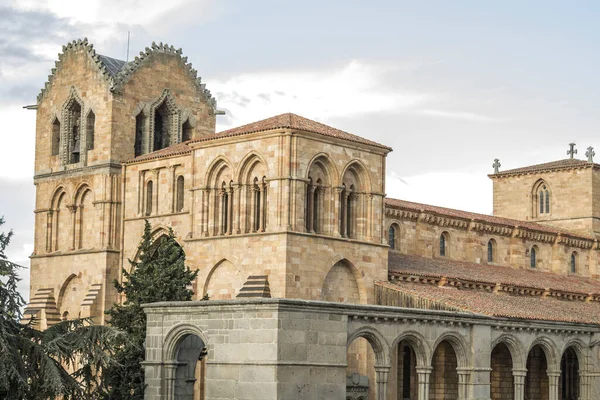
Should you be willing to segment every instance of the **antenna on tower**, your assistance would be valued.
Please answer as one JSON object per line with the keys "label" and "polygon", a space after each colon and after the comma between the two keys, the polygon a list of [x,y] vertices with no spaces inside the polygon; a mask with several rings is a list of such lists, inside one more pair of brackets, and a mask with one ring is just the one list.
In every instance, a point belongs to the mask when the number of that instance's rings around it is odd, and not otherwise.
{"label": "antenna on tower", "polygon": [[129,57],[130,41],[130,31],[128,31],[127,40],[127,47],[126,62],[128,62]]}

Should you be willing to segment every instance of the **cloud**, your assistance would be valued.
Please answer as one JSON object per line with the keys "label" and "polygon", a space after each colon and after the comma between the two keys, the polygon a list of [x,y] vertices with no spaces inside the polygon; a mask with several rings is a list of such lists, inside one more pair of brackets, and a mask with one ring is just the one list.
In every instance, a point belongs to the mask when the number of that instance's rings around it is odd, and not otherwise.
{"label": "cloud", "polygon": [[[481,173],[457,172],[434,172],[409,176],[402,176],[392,171],[386,177],[386,190],[388,197],[397,198],[404,200],[469,211],[488,215],[492,214],[492,183],[488,177]],[[483,166],[471,168],[474,171],[481,171]]]}
{"label": "cloud", "polygon": [[504,120],[495,118],[471,112],[451,111],[442,110],[434,109],[423,109],[418,111],[418,113],[429,116],[444,118],[461,120],[477,122],[500,122]]}
{"label": "cloud", "polygon": [[211,82],[209,87],[216,96],[220,108],[227,109],[231,114],[231,122],[244,123],[286,112],[294,112],[311,118],[318,119],[363,115],[381,111],[398,112],[423,104],[430,98],[429,94],[406,91],[401,92],[388,90],[384,78],[391,67],[368,63],[355,60],[337,68],[318,70],[272,71],[235,75],[224,80]]}

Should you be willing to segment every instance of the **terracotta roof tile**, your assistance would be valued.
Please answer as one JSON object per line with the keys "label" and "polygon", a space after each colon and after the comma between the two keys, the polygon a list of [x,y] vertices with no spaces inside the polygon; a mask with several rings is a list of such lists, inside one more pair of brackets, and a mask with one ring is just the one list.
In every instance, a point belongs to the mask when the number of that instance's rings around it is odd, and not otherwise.
{"label": "terracotta roof tile", "polygon": [[596,167],[600,167],[600,165],[583,160],[577,159],[564,159],[560,160],[513,169],[512,169],[493,174],[487,175],[492,178],[513,175],[529,174],[533,173],[554,171],[558,170],[582,168]]}
{"label": "terracotta roof tile", "polygon": [[291,129],[305,131],[320,134],[325,136],[338,138],[357,143],[365,144],[385,149],[391,151],[391,148],[367,139],[329,126],[291,113],[286,113],[238,127],[207,136],[194,140],[194,142],[201,142],[230,137],[240,136],[252,133],[277,129]]}
{"label": "terracotta roof tile", "polygon": [[189,140],[166,148],[142,155],[126,161],[127,164],[132,163],[157,159],[169,157],[171,156],[187,154],[191,152],[191,148],[188,146]]}
{"label": "terracotta roof tile", "polygon": [[504,266],[471,263],[447,259],[433,259],[410,255],[406,255],[391,251],[388,260],[388,268],[391,275],[398,274],[408,274],[427,277],[443,277],[474,282],[509,285],[528,288],[545,289],[586,295],[591,294],[600,294],[600,281],[586,277],[561,275],[529,269],[520,269]]}
{"label": "terracotta roof tile", "polygon": [[600,325],[600,303],[594,302],[573,301],[527,296],[517,296],[504,293],[499,294],[473,290],[462,290],[451,287],[439,287],[427,284],[403,282],[376,282],[377,285],[423,299],[438,303],[467,312],[494,317],[530,320],[551,321]]}
{"label": "terracotta roof tile", "polygon": [[519,220],[493,216],[448,208],[390,198],[386,198],[385,203],[386,207],[393,208],[398,208],[410,210],[416,212],[422,212],[420,211],[446,216],[500,225],[506,225],[512,227],[518,226],[526,229],[554,234],[559,234],[571,237],[589,240],[594,238],[589,236],[554,227],[533,222]]}

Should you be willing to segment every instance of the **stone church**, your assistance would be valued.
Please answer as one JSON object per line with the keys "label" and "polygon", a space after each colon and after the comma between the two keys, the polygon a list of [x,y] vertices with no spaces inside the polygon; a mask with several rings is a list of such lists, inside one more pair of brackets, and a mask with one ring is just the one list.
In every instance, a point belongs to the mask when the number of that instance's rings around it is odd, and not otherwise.
{"label": "stone church", "polygon": [[200,271],[194,286],[196,300],[208,295],[209,301],[147,304],[148,326],[146,368],[146,399],[177,399],[548,400],[600,400],[600,166],[589,160],[571,158],[510,170],[500,170],[497,161],[492,175],[495,213],[491,216],[386,198],[386,159],[392,148],[294,114],[285,114],[215,133],[216,118],[222,113],[182,51],[166,44],[153,44],[128,63],[98,54],[85,39],[66,44],[33,107],[37,112],[35,167],[35,245],[31,260],[31,298],[24,313],[45,328],[65,318],[90,317],[100,324],[107,322],[104,312],[120,298],[112,284],[136,257],[145,219],[152,224],[156,241],[172,228],[191,268]]}

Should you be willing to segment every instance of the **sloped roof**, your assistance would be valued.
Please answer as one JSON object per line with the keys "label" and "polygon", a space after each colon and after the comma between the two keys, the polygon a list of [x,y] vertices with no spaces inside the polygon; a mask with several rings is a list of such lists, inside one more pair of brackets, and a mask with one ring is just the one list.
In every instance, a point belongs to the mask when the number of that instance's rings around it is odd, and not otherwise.
{"label": "sloped roof", "polygon": [[531,222],[483,214],[448,208],[419,203],[412,202],[404,200],[391,198],[385,198],[385,206],[391,208],[398,208],[410,210],[416,212],[426,212],[441,215],[469,220],[473,220],[492,224],[503,225],[514,227],[516,226],[527,229],[554,234],[559,234],[575,238],[580,238],[586,240],[590,240],[595,239],[592,237],[547,225]]}
{"label": "sloped roof", "polygon": [[122,60],[120,60],[110,57],[98,54],[98,57],[100,61],[106,68],[109,74],[114,77],[121,71],[127,62]]}
{"label": "sloped roof", "polygon": [[190,141],[179,143],[150,153],[144,154],[129,160],[125,162],[126,164],[151,160],[169,157],[179,155],[189,154],[191,152],[191,148],[187,145]]}
{"label": "sloped roof", "polygon": [[361,137],[318,122],[303,117],[292,113],[285,113],[238,127],[217,133],[213,135],[208,135],[194,140],[194,142],[201,142],[230,137],[240,136],[257,132],[267,131],[277,129],[291,129],[315,133],[326,136],[377,147],[390,151],[393,150],[389,147]]}
{"label": "sloped roof", "polygon": [[561,275],[529,269],[520,269],[504,266],[465,262],[448,259],[434,259],[410,255],[401,254],[397,252],[390,251],[388,261],[388,267],[390,275],[411,274],[417,276],[442,278],[441,277],[495,285],[499,284],[527,288],[534,288],[542,290],[549,290],[587,295],[600,295],[600,281],[585,277],[569,275]]}
{"label": "sloped roof", "polygon": [[517,168],[504,171],[500,171],[496,174],[487,175],[491,178],[516,175],[528,174],[561,170],[596,167],[600,166],[597,164],[588,162],[588,161],[577,159],[570,159],[566,159]]}
{"label": "sloped roof", "polygon": [[518,296],[507,294],[499,294],[475,290],[463,290],[451,287],[438,287],[434,285],[401,281],[399,282],[375,282],[378,286],[403,293],[419,299],[423,299],[465,312],[494,317],[528,320],[551,321],[571,323],[579,323],[600,325],[600,303],[596,302],[573,301],[527,296]]}

